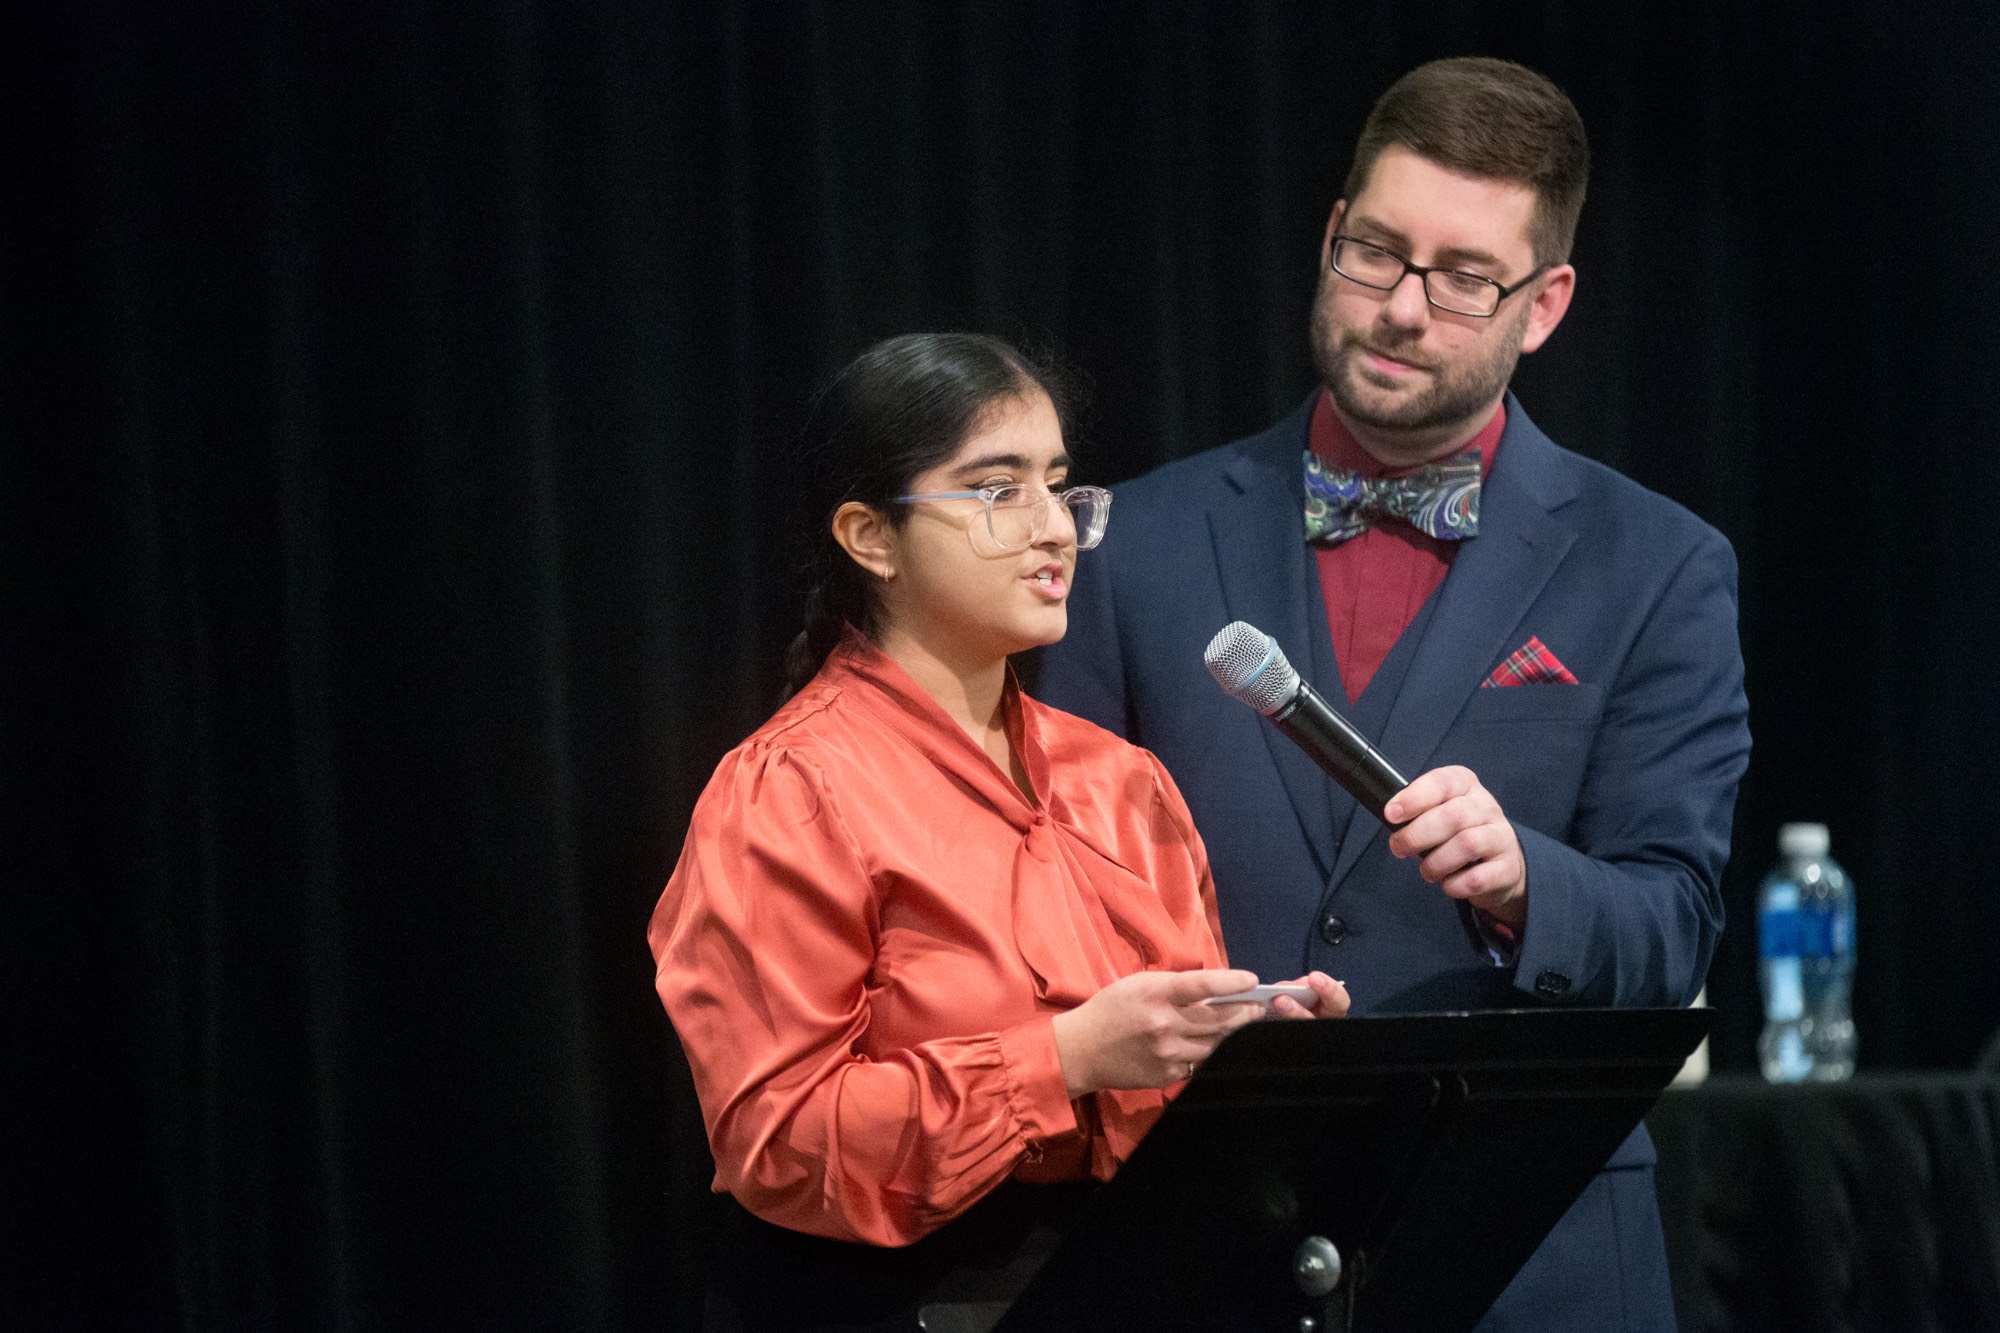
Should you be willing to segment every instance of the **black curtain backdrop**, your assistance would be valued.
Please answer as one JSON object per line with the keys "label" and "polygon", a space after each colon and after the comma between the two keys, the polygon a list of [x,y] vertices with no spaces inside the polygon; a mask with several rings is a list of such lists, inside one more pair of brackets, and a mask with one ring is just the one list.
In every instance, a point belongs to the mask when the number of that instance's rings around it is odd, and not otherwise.
{"label": "black curtain backdrop", "polygon": [[2000,9],[1972,0],[1886,9],[1814,0],[1465,4],[602,3],[56,7],[6,37],[4,370],[0,370],[1,774],[15,1038],[8,1100],[38,1113],[9,1153],[9,1327],[220,1329],[687,1327],[707,1218],[705,1153],[685,1071],[653,994],[643,927],[712,764],[767,714],[794,611],[785,556],[788,439],[810,387],[872,338],[914,329],[976,328],[1060,348],[1093,382],[1083,470],[1107,483],[1264,426],[1312,385],[1304,328],[1320,232],[1370,102],[1398,72],[1438,54],[1504,54],[1546,70],[1576,98],[1597,153],[1570,319],[1517,385],[1552,436],[1691,506],[1737,545],[1755,746],[1727,889],[1730,924],[1712,975],[1719,1065],[1747,1069],[1757,1027],[1753,896],[1781,819],[1824,818],[1860,889],[1858,1017],[1867,1067],[1964,1067],[2000,1019],[1988,954],[2000,542],[1992,522],[2000,335]]}

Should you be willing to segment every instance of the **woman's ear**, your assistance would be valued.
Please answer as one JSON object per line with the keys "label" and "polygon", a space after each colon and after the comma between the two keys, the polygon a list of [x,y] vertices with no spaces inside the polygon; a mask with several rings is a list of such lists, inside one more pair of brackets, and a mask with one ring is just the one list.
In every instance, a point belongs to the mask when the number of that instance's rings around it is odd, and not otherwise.
{"label": "woman's ear", "polygon": [[853,500],[841,505],[832,517],[831,530],[833,537],[856,563],[878,578],[887,581],[895,577],[893,533],[884,515],[870,506]]}

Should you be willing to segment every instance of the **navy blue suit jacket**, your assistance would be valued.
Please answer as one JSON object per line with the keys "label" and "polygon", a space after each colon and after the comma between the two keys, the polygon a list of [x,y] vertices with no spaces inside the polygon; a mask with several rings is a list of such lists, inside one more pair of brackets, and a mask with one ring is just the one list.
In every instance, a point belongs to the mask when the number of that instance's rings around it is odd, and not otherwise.
{"label": "navy blue suit jacket", "polygon": [[[1269,633],[1326,698],[1345,705],[1313,556],[1304,539],[1302,464],[1312,401],[1270,431],[1166,466],[1116,489],[1108,536],[1078,562],[1067,637],[1041,654],[1035,692],[1156,752],[1185,794],[1212,862],[1229,960],[1274,981],[1317,967],[1347,982],[1357,1014],[1535,1006],[1682,1006],[1701,988],[1723,919],[1718,880],[1727,857],[1734,798],[1749,752],[1732,549],[1721,535],[1681,507],[1549,441],[1510,394],[1507,425],[1481,498],[1480,533],[1461,547],[1445,580],[1395,646],[1348,715],[1407,776],[1455,763],[1473,770],[1516,826],[1527,866],[1528,920],[1516,957],[1497,967],[1470,913],[1389,853],[1384,829],[1271,724],[1220,690],[1202,664],[1202,648],[1222,625],[1240,618]],[[1489,673],[1534,635],[1575,674],[1579,683],[1481,688]],[[1641,1129],[1610,1165],[1649,1165],[1653,1150]]]}

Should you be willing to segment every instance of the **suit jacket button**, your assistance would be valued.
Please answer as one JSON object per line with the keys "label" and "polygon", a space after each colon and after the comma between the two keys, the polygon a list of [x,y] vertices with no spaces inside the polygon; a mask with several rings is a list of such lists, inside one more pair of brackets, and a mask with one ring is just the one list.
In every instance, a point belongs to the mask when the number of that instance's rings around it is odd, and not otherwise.
{"label": "suit jacket button", "polygon": [[1348,925],[1339,915],[1328,913],[1320,923],[1320,934],[1327,944],[1338,946],[1348,935]]}
{"label": "suit jacket button", "polygon": [[1566,976],[1551,969],[1538,974],[1533,987],[1539,994],[1551,998],[1560,998],[1571,988],[1571,980]]}

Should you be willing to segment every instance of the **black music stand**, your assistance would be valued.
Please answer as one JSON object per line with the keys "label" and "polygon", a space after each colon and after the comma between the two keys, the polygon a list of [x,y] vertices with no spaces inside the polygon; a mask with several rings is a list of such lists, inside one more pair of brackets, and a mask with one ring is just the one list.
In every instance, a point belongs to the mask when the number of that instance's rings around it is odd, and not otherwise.
{"label": "black music stand", "polygon": [[1706,1010],[1547,1010],[1252,1024],[1222,1043],[1001,1319],[999,1333],[1231,1330],[1469,1331],[1650,1107],[1709,1028]]}

